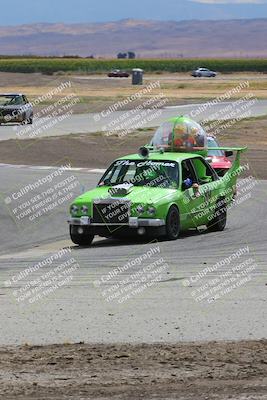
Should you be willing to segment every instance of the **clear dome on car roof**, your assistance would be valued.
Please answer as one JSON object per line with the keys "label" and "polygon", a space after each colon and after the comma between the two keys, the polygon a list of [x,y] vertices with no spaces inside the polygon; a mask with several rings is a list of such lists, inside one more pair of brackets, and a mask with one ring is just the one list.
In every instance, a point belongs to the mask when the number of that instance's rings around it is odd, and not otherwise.
{"label": "clear dome on car roof", "polygon": [[177,117],[164,122],[156,131],[150,143],[151,146],[158,148],[164,148],[171,151],[199,151],[207,149],[207,135],[205,131],[200,124],[189,118],[185,117]]}

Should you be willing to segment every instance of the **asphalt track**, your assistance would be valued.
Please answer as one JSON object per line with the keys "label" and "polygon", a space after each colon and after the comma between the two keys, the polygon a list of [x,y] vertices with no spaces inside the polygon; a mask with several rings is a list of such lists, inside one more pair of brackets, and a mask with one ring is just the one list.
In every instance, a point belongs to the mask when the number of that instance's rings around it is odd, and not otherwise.
{"label": "asphalt track", "polygon": [[[4,201],[14,190],[47,175],[48,170],[0,167],[1,196],[0,213],[1,241],[0,246],[0,275],[1,327],[0,344],[14,344],[29,343],[34,344],[80,342],[166,342],[216,340],[260,339],[267,336],[266,268],[267,242],[266,225],[267,221],[266,204],[267,181],[258,181],[250,192],[251,196],[238,204],[229,211],[227,228],[221,233],[210,233],[193,231],[182,235],[176,242],[161,241],[157,243],[136,242],[125,242],[96,238],[92,247],[80,248],[72,245],[68,238],[67,215],[67,205],[63,204],[41,222],[34,221],[25,229],[15,224]],[[46,297],[30,305],[25,301],[18,304],[13,291],[18,291],[31,280],[36,279],[58,265],[57,261],[14,283],[11,278],[68,245],[72,246],[71,254],[79,266],[73,273],[73,279]],[[106,277],[117,267],[146,254],[153,249],[159,248],[158,253],[143,261],[141,265],[133,265],[122,273],[124,279],[160,258],[164,259],[166,267],[160,275],[157,283],[121,304],[103,297],[103,289],[107,291],[119,280],[118,275],[108,281]],[[248,258],[252,258],[255,265],[250,280],[211,303],[196,300],[196,293],[201,294],[203,287],[224,274]],[[80,184],[75,188],[75,194],[93,187],[99,179],[99,175],[73,171]],[[196,276],[207,267],[211,267],[221,261],[221,266],[197,281]],[[224,260],[248,246],[249,251],[227,265]],[[41,189],[35,189],[32,194],[38,194]],[[11,280],[11,287],[4,283]]]}
{"label": "asphalt track", "polygon": [[[114,111],[104,110],[98,114],[89,113],[85,114],[66,115],[61,121],[51,117],[35,119],[34,124],[29,127],[30,131],[25,130],[30,126],[24,126],[13,124],[9,124],[0,126],[0,140],[17,139],[24,139],[74,134],[81,133],[90,133],[95,132],[110,131],[113,123],[120,120],[123,122],[126,111]],[[173,106],[168,107],[151,112],[151,119],[141,124],[141,128],[155,127],[161,124],[163,120],[178,115],[188,115],[197,121],[206,120],[211,119],[213,114],[223,111],[226,107],[234,104],[231,102],[218,102],[220,103],[207,107],[205,111],[200,110],[204,103],[187,105]],[[254,117],[262,115],[266,115],[267,109],[267,100],[256,100],[255,103],[248,108],[250,112],[249,117]],[[227,119],[228,111],[221,114]]]}

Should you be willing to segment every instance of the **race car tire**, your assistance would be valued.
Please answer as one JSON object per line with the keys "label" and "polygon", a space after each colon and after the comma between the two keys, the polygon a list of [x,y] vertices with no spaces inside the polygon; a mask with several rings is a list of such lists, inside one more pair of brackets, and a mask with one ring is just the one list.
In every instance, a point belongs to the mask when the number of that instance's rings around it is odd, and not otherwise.
{"label": "race car tire", "polygon": [[27,120],[27,124],[33,124],[33,117],[29,117]]}
{"label": "race car tire", "polygon": [[174,206],[171,206],[168,212],[166,219],[166,237],[170,240],[175,240],[178,238],[180,231],[180,218],[178,209]]}
{"label": "race car tire", "polygon": [[87,246],[91,245],[92,242],[94,238],[94,234],[84,234],[72,233],[72,230],[70,225],[70,237],[73,243],[78,245],[81,246]]}
{"label": "race car tire", "polygon": [[23,125],[27,124],[27,122],[26,113],[23,113],[22,115],[22,119],[21,124]]}
{"label": "race car tire", "polygon": [[209,222],[207,226],[210,231],[223,231],[226,225],[227,221],[227,210],[225,202],[223,199],[219,199],[221,200],[218,200],[216,205],[213,219]]}

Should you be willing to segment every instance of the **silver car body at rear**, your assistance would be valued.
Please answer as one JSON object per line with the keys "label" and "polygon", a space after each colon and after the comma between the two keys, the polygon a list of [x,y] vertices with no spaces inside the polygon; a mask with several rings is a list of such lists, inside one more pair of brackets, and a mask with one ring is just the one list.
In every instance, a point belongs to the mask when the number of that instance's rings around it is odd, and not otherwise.
{"label": "silver car body at rear", "polygon": [[33,108],[31,103],[30,103],[25,95],[18,93],[13,93],[1,94],[0,92],[0,123],[27,123],[31,124],[33,120]]}

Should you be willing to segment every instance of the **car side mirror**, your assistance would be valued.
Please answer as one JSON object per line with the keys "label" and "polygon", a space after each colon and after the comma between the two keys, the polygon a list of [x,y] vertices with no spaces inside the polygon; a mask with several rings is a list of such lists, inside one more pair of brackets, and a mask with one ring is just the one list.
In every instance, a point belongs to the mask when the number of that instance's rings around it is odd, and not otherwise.
{"label": "car side mirror", "polygon": [[233,155],[233,151],[225,151],[225,156],[228,157],[232,156]]}
{"label": "car side mirror", "polygon": [[185,190],[190,188],[191,186],[192,188],[193,182],[190,178],[188,178],[184,180],[182,184],[182,190]]}

